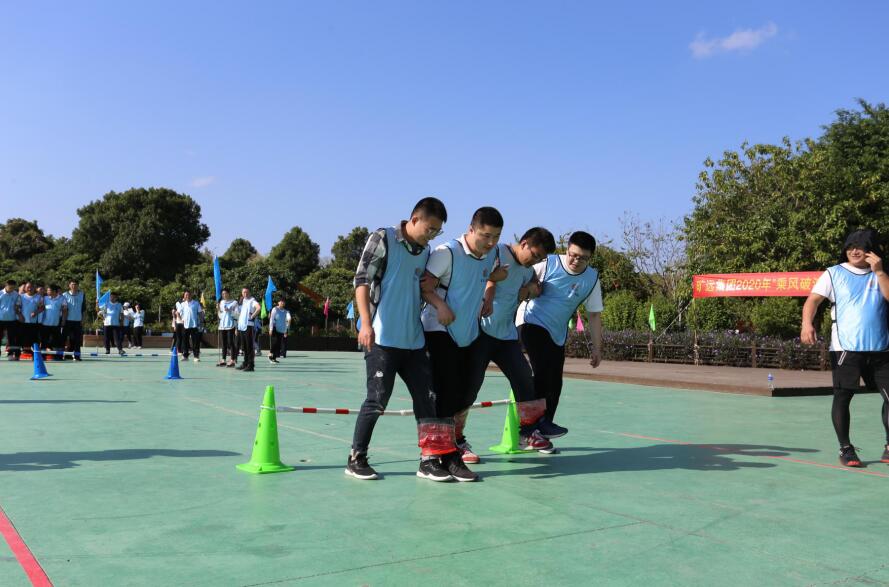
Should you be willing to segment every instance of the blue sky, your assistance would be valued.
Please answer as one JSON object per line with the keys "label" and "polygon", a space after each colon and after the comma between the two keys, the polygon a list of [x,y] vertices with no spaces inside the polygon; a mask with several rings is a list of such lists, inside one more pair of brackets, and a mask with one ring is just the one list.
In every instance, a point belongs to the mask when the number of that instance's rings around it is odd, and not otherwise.
{"label": "blue sky", "polygon": [[0,217],[35,218],[47,233],[69,236],[77,221],[76,209],[111,190],[122,191],[134,186],[164,186],[189,194],[199,202],[212,235],[207,245],[220,255],[234,237],[249,238],[263,254],[294,224],[306,230],[326,254],[337,236],[360,224],[374,228],[404,218],[419,197],[436,194],[449,206],[448,235],[460,234],[477,206],[495,205],[503,212],[508,236],[540,223],[558,234],[579,228],[616,239],[624,210],[646,219],[679,218],[690,210],[695,181],[705,159],[742,143],[817,136],[837,108],[854,107],[856,96],[875,102],[888,102],[889,4],[884,2],[608,3],[547,1],[363,2],[124,2],[40,3],[7,1],[0,5]]}

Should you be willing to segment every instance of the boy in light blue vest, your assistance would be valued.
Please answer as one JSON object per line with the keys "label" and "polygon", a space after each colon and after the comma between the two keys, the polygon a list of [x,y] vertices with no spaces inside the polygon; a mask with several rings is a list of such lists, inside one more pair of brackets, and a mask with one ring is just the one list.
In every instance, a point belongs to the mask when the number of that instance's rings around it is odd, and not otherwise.
{"label": "boy in light blue vest", "polygon": [[453,437],[453,419],[437,417],[430,363],[424,348],[425,340],[420,318],[421,297],[420,283],[429,255],[428,242],[440,234],[442,224],[448,219],[444,204],[436,198],[429,197],[421,200],[415,205],[409,220],[371,233],[363,251],[355,275],[355,304],[359,310],[361,324],[358,340],[365,350],[367,395],[356,420],[353,443],[344,473],[355,478],[366,480],[379,478],[376,472],[368,463],[367,452],[376,421],[387,406],[393,390],[396,375],[402,379],[412,397],[422,458],[416,476],[435,481],[449,481],[455,478],[445,463],[456,453]]}
{"label": "boy in light blue vest", "polygon": [[82,323],[83,317],[86,309],[85,296],[83,292],[79,290],[79,284],[77,280],[69,280],[69,289],[63,295],[67,308],[67,313],[63,329],[63,345],[67,344],[70,351],[74,353],[73,357],[75,361],[81,361],[81,349],[83,336]]}
{"label": "boy in light blue vest", "polygon": [[479,319],[482,309],[484,294],[488,281],[498,281],[507,276],[503,268],[493,271],[496,258],[495,248],[502,232],[503,218],[494,207],[482,207],[475,212],[467,232],[459,238],[451,240],[435,249],[430,256],[423,284],[423,299],[428,303],[421,315],[431,362],[438,414],[455,419],[455,440],[461,453],[447,463],[455,477],[474,481],[478,477],[465,466],[466,462],[479,462],[463,434],[469,407],[474,401],[469,378],[472,362],[473,344],[479,334]]}
{"label": "boy in light blue vest", "polygon": [[801,341],[806,344],[814,344],[817,339],[813,321],[819,305],[826,299],[834,303],[831,310],[832,328],[830,350],[833,378],[832,420],[840,446],[839,461],[843,466],[858,467],[863,465],[850,439],[850,401],[858,389],[861,376],[870,372],[883,399],[882,420],[886,434],[886,443],[881,461],[889,464],[889,365],[889,305],[889,277],[884,270],[878,234],[872,230],[858,230],[849,234],[839,257],[839,264],[830,267],[820,276],[804,304],[802,316]]}
{"label": "boy in light blue vest", "polygon": [[41,348],[44,350],[58,350],[61,348],[62,328],[67,315],[67,305],[64,298],[60,294],[60,288],[56,285],[49,285],[46,289],[46,295],[44,298],[44,311],[41,318]]}
{"label": "boy in light blue vest", "polygon": [[[553,235],[546,228],[537,227],[527,230],[516,244],[499,243],[497,247],[498,265],[507,272],[506,278],[496,283],[489,280],[485,292],[485,305],[491,308],[491,314],[481,317],[481,332],[472,346],[469,385],[471,402],[474,402],[484,381],[488,365],[492,360],[507,378],[515,397],[520,426],[520,448],[548,453],[554,452],[553,444],[541,435],[537,428],[538,423],[545,413],[545,398],[537,399],[531,367],[524,355],[515,324],[516,313],[520,302],[536,297],[539,292],[539,285],[533,266],[555,251],[556,246]],[[471,462],[464,451],[464,461]]]}
{"label": "boy in light blue vest", "polygon": [[590,334],[590,364],[594,369],[600,364],[602,295],[598,271],[588,265],[597,245],[593,236],[583,231],[577,231],[570,235],[566,254],[549,256],[534,267],[541,289],[540,295],[524,304],[517,314],[517,322],[520,326],[520,336],[533,370],[536,396],[546,400],[546,414],[536,426],[541,435],[549,439],[560,437],[568,432],[567,428],[557,425],[554,420],[562,389],[566,342],[569,322],[581,305],[585,305]]}
{"label": "boy in light blue vest", "polygon": [[19,360],[21,353],[19,337],[19,325],[24,319],[22,314],[21,299],[14,280],[7,280],[4,287],[0,292],[0,340],[6,335],[7,360]]}

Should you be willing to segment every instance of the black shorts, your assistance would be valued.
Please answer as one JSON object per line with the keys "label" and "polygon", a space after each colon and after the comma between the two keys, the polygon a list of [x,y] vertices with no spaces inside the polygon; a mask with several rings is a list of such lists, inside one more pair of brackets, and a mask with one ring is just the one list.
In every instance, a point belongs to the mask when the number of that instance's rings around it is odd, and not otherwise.
{"label": "black shorts", "polygon": [[833,386],[835,390],[858,391],[862,377],[867,388],[877,390],[883,393],[889,388],[889,351],[877,352],[831,351],[830,356],[833,375]]}

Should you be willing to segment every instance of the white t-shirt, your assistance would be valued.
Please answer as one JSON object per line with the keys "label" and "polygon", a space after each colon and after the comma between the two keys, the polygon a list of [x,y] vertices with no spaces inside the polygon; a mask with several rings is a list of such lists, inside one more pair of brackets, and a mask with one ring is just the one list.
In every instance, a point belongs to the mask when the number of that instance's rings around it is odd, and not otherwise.
{"label": "white t-shirt", "polygon": [[[844,351],[839,342],[836,319],[835,297],[832,282],[826,270],[818,279],[810,292],[820,295],[828,300],[833,304],[830,310],[830,317],[832,321],[830,351]],[[842,267],[857,275],[865,275],[872,272],[870,268],[857,268],[848,263],[843,263]]]}
{"label": "white t-shirt", "polygon": [[[446,245],[442,244],[432,251],[427,262],[426,270],[439,279],[439,286],[435,291],[443,300],[447,294],[446,289],[450,284],[452,263],[451,252]],[[425,307],[421,315],[421,320],[425,331],[447,332],[447,328],[439,323],[436,309],[430,304]],[[466,243],[464,234],[457,239],[462,246],[466,254],[477,259],[484,259],[491,254],[496,254],[496,247],[483,256],[474,255]]]}
{"label": "white t-shirt", "polygon": [[[601,313],[604,307],[601,289],[601,274],[592,291],[583,303],[588,313]],[[546,272],[547,260],[543,260],[533,266],[534,271],[538,281],[543,289],[545,286],[544,279]],[[519,307],[516,314],[516,326],[521,326],[524,322],[524,315],[527,302],[522,302]],[[560,259],[565,271],[571,275],[578,275],[568,269],[567,255],[559,255]]]}

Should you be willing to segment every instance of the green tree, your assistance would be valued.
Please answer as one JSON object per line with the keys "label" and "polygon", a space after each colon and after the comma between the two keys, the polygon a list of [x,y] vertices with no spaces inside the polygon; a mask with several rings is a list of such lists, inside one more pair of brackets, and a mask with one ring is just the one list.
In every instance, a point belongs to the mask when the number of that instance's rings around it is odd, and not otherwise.
{"label": "green tree", "polygon": [[258,256],[258,251],[249,240],[242,238],[236,238],[231,243],[226,251],[220,258],[220,267],[230,267],[228,268],[244,265],[253,259]]}
{"label": "green tree", "polygon": [[49,251],[54,246],[51,237],[47,237],[39,227],[37,222],[18,218],[11,218],[4,224],[0,224],[0,258],[8,259],[17,262],[22,262],[36,255]]}
{"label": "green tree", "polygon": [[106,274],[120,278],[171,279],[186,266],[200,260],[200,247],[210,236],[209,228],[202,223],[200,206],[190,197],[165,188],[134,188],[122,193],[110,192],[100,199],[77,210],[80,220],[73,234],[73,241],[77,251],[90,255]]}
{"label": "green tree", "polygon": [[354,297],[353,285],[354,271],[337,267],[326,267],[317,270],[304,279],[302,283],[324,297],[330,297],[330,320],[345,319],[347,305]]}
{"label": "green tree", "polygon": [[626,290],[621,290],[609,294],[605,300],[604,309],[602,313],[602,320],[603,328],[608,331],[618,331],[638,328],[636,317],[639,304],[638,300],[633,292]]}
{"label": "green tree", "polygon": [[365,245],[369,236],[369,230],[365,227],[358,226],[352,229],[348,235],[340,235],[330,250],[333,255],[333,260],[330,266],[343,268],[354,272],[358,264]]}
{"label": "green tree", "polygon": [[293,227],[283,237],[281,241],[272,248],[267,258],[270,264],[279,271],[287,274],[293,285],[319,267],[319,246],[299,227]]}
{"label": "green tree", "polygon": [[788,297],[770,297],[763,300],[754,307],[751,314],[751,318],[755,331],[759,334],[787,338],[792,338],[799,335],[801,320],[802,299]]}

